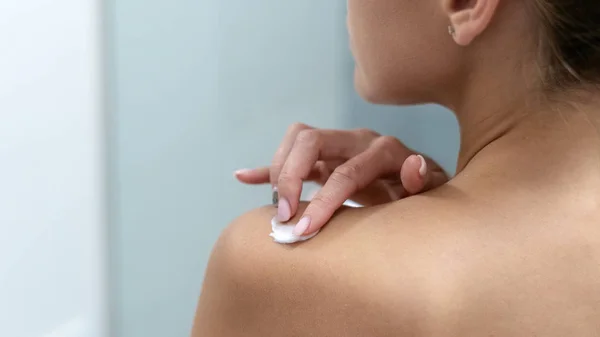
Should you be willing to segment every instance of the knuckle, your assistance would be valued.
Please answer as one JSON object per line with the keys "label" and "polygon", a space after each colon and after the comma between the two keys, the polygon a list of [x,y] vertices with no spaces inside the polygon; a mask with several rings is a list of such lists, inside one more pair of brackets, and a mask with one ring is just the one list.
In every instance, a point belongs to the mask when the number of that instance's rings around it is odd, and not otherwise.
{"label": "knuckle", "polygon": [[377,148],[388,149],[396,150],[403,145],[402,144],[397,138],[396,138],[392,136],[382,136],[377,138],[374,142],[374,146],[379,147]]}
{"label": "knuckle", "polygon": [[302,144],[309,145],[317,145],[319,142],[320,138],[320,134],[318,130],[306,129],[308,130],[303,130],[299,132],[297,136],[296,141]]}
{"label": "knuckle", "polygon": [[390,136],[382,136],[374,141],[373,145],[384,162],[395,162],[399,158],[403,151],[404,146],[397,138]]}
{"label": "knuckle", "polygon": [[360,128],[358,129],[354,129],[356,130],[352,131],[358,135],[360,139],[368,139],[368,140],[376,138],[380,136],[378,133],[373,130],[366,128]]}
{"label": "knuckle", "polygon": [[296,179],[294,176],[287,171],[283,170],[285,171],[280,172],[278,179],[277,177],[278,186],[288,185],[294,182]]}
{"label": "knuckle", "polygon": [[330,178],[330,179],[339,184],[344,185],[350,185],[354,190],[358,189],[358,180],[361,174],[361,168],[357,165],[342,165],[335,169]]}
{"label": "knuckle", "polygon": [[274,160],[271,165],[269,169],[269,172],[272,177],[277,176],[278,176],[282,169],[283,169],[283,165],[284,163],[278,160]]}
{"label": "knuckle", "polygon": [[287,133],[290,134],[296,134],[302,131],[303,130],[309,129],[310,127],[302,123],[296,122],[295,122],[288,127]]}
{"label": "knuckle", "polygon": [[321,211],[325,210],[333,204],[333,199],[329,196],[323,193],[319,193],[313,197],[310,201],[310,210],[312,214],[315,210]]}

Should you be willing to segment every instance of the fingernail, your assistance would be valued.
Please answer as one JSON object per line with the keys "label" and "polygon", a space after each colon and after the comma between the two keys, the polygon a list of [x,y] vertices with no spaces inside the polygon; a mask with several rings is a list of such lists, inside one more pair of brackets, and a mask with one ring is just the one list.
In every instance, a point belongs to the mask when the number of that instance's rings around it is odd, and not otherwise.
{"label": "fingernail", "polygon": [[305,233],[309,226],[311,221],[310,222],[310,217],[306,216],[305,216],[301,218],[301,219],[296,225],[293,231],[293,234],[297,236],[301,236]]}
{"label": "fingernail", "polygon": [[235,176],[251,172],[253,170],[249,169],[238,169],[240,170],[236,170],[234,173]]}
{"label": "fingernail", "polygon": [[420,163],[419,173],[421,177],[425,177],[427,173],[427,165],[426,161],[422,155],[418,155],[421,165]]}
{"label": "fingernail", "polygon": [[279,198],[278,205],[278,209],[277,220],[281,222],[285,222],[289,220],[291,217],[291,208],[289,202],[284,198]]}

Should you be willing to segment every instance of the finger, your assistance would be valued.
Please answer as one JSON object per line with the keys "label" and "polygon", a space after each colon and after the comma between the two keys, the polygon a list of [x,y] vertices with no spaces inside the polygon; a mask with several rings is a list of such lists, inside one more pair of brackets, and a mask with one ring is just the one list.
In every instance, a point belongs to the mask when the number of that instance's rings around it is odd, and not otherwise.
{"label": "finger", "polygon": [[299,133],[304,130],[308,130],[313,129],[312,127],[301,123],[293,123],[288,129],[283,139],[272,160],[270,168],[269,176],[269,180],[274,188],[276,185],[282,168],[294,144]]}
{"label": "finger", "polygon": [[[247,184],[256,185],[269,183],[270,167],[261,167],[263,168],[251,169],[243,169],[235,171],[234,174],[235,178],[241,182]],[[326,165],[322,162],[318,162],[312,169],[305,181],[313,181],[322,184],[328,176],[328,170]]]}
{"label": "finger", "polygon": [[269,182],[270,171],[270,167],[261,167],[263,168],[251,169],[245,169],[239,170],[234,172],[234,175],[240,182],[248,184],[264,184]]}
{"label": "finger", "polygon": [[443,169],[430,159],[427,159],[422,156],[418,155],[419,159],[419,164],[417,165],[416,160],[410,158],[411,162],[406,161],[403,165],[401,176],[402,184],[405,185],[408,194],[412,195],[425,192],[443,185],[450,179]]}
{"label": "finger", "polygon": [[294,216],[297,210],[304,181],[306,180],[312,169],[318,161],[342,158],[350,158],[356,155],[362,148],[357,140],[357,134],[349,131],[327,130],[314,130],[304,130],[299,133],[280,173],[277,182],[277,187],[279,195],[278,220],[283,222],[287,221]]}
{"label": "finger", "polygon": [[298,235],[312,233],[322,227],[332,216],[339,207],[356,192],[364,188],[381,175],[400,171],[404,158],[399,159],[390,153],[398,154],[405,150],[399,141],[391,137],[381,137],[368,149],[337,168],[332,174],[324,186],[310,202],[305,211],[294,232]]}
{"label": "finger", "polygon": [[400,175],[402,184],[408,195],[413,195],[422,192],[425,187],[427,183],[428,173],[428,167],[426,162],[424,158],[420,155],[412,155],[407,158],[403,164]]}

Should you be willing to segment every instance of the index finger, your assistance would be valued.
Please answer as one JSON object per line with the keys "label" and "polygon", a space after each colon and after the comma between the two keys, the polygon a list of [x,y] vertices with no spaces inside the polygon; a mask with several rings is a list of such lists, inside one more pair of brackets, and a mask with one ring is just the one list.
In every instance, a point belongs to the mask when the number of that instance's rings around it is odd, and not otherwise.
{"label": "index finger", "polygon": [[305,211],[294,232],[297,235],[304,235],[312,233],[322,227],[344,203],[348,199],[356,192],[367,186],[381,175],[387,173],[399,171],[405,158],[399,158],[395,156],[390,156],[379,146],[374,146],[353,158],[343,165],[337,168],[320,191],[315,196],[310,202]]}
{"label": "index finger", "polygon": [[333,160],[341,158],[352,158],[358,151],[362,151],[362,144],[358,143],[356,133],[347,131],[331,130],[303,130],[298,136],[279,175],[277,186],[280,201],[285,201],[283,209],[280,209],[279,217],[279,221],[287,221],[296,214],[303,186],[303,182],[313,166],[319,161]]}
{"label": "index finger", "polygon": [[276,188],[277,182],[279,180],[279,176],[289,154],[293,147],[298,134],[304,130],[308,130],[313,129],[313,127],[300,123],[293,123],[288,129],[283,139],[272,160],[271,167],[270,165],[269,179],[273,188]]}

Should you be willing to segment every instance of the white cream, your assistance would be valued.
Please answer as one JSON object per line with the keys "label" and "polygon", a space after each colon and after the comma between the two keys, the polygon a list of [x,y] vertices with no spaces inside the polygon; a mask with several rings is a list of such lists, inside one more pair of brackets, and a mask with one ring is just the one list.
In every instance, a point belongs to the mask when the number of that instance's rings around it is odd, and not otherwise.
{"label": "white cream", "polygon": [[[317,235],[320,232],[318,231],[309,235],[301,236],[294,235],[293,230],[296,224],[283,224],[277,221],[275,217],[271,221],[272,233],[268,236],[272,237],[275,242],[283,244],[290,244],[308,240]],[[363,206],[350,200],[348,200],[343,204],[350,207],[358,208]]]}
{"label": "white cream", "polygon": [[319,231],[316,232],[309,235],[302,236],[298,236],[292,233],[295,226],[295,224],[283,224],[277,221],[275,217],[271,221],[272,231],[270,235],[275,242],[283,244],[290,244],[298,242],[305,241],[317,235]]}

